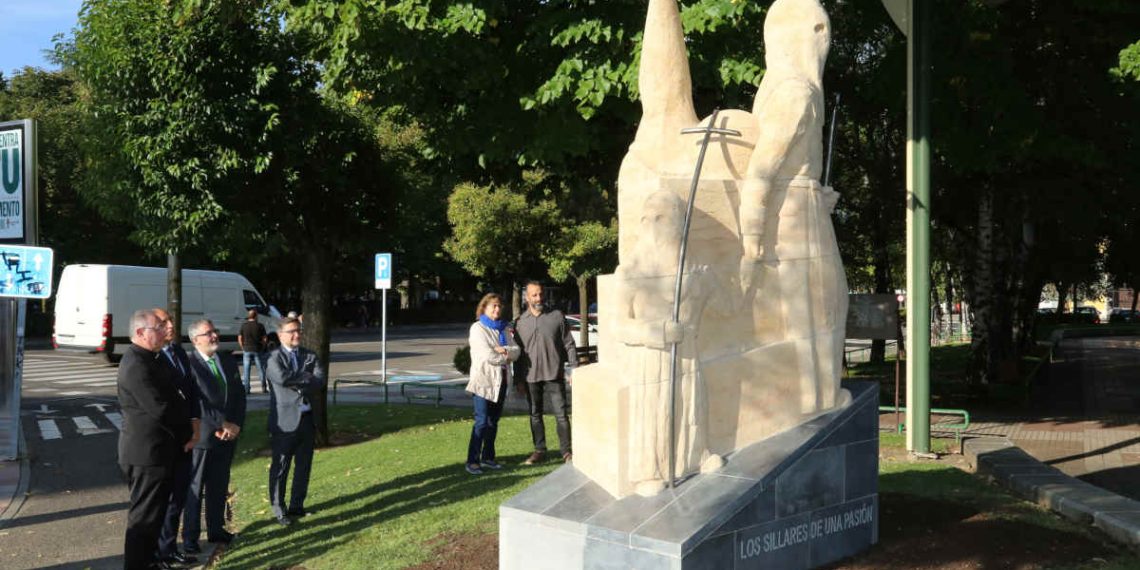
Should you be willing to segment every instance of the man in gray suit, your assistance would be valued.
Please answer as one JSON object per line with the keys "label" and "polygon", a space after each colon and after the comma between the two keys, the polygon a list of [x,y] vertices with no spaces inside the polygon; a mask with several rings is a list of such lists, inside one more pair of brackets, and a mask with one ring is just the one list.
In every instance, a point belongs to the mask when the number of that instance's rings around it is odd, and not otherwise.
{"label": "man in gray suit", "polygon": [[[281,346],[270,354],[266,373],[270,384],[269,430],[271,439],[272,457],[269,475],[269,499],[278,523],[286,527],[296,519],[306,515],[304,507],[313,456],[316,426],[315,410],[312,402],[326,382],[326,370],[313,352],[300,346],[301,322],[295,318],[284,318],[277,327]],[[289,500],[285,502],[286,482],[292,462],[296,464]]]}
{"label": "man in gray suit", "polygon": [[234,536],[225,529],[225,506],[236,442],[244,422],[246,410],[246,393],[235,361],[232,356],[218,353],[218,332],[210,320],[202,319],[191,324],[189,332],[194,349],[188,360],[200,394],[201,422],[200,437],[193,450],[191,478],[182,523],[183,544],[196,548],[200,534],[200,514],[204,497],[205,501],[207,540],[214,543],[229,543]]}

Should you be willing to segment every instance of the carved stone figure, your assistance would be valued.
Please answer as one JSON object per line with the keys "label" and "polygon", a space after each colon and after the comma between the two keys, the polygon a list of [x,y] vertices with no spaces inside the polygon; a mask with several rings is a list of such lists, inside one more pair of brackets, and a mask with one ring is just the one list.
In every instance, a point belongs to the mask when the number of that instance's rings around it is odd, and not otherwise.
{"label": "carved stone figure", "polygon": [[846,402],[839,385],[847,296],[845,279],[830,219],[838,194],[818,183],[822,162],[823,92],[820,79],[829,44],[830,23],[818,0],[776,0],[770,8],[764,29],[767,68],[752,111],[722,110],[715,126],[739,131],[742,136],[712,135],[696,193],[682,290],[680,322],[671,324],[680,225],[701,140],[680,130],[704,124],[695,113],[685,46],[676,0],[650,0],[639,77],[644,115],[619,174],[619,266],[614,275],[599,277],[599,363],[576,371],[573,396],[576,419],[575,466],[616,497],[658,492],[668,471],[669,343],[678,342],[677,409],[671,410],[677,435],[676,476],[717,468],[732,452]]}
{"label": "carved stone figure", "polygon": [[[722,459],[707,449],[707,393],[699,370],[699,356],[696,342],[701,316],[714,292],[714,283],[706,267],[686,268],[678,323],[672,320],[674,285],[684,212],[682,201],[672,192],[659,191],[651,194],[644,205],[639,223],[637,255],[630,263],[619,268],[617,276],[616,338],[629,348],[624,376],[630,382],[629,411],[632,424],[636,427],[628,444],[631,469],[630,476],[639,495],[653,495],[663,489],[668,472],[670,349],[672,344],[678,344],[678,396],[673,416],[676,428],[675,475],[679,476],[700,466],[703,471],[719,469]],[[722,305],[730,297],[721,294]]]}

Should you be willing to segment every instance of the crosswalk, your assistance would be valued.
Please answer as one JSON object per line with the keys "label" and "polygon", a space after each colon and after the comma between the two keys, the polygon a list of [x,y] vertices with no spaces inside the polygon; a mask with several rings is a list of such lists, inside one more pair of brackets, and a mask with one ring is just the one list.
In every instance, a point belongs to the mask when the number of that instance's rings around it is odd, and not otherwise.
{"label": "crosswalk", "polygon": [[[58,354],[42,354],[25,359],[22,386],[25,412],[24,431],[27,437],[47,441],[64,440],[116,433],[121,430],[123,421],[121,412],[115,402],[117,367],[108,365],[97,359]],[[427,364],[414,367],[387,369],[391,384],[401,383],[401,376],[421,383],[426,375],[440,378],[434,382],[463,385],[467,378],[455,371],[451,363],[441,364]],[[258,394],[260,379],[254,366],[253,375],[254,395],[249,406],[264,406],[268,401],[267,395]],[[380,376],[381,370],[365,370],[332,376],[338,378]],[[341,386],[351,390],[354,386]]]}
{"label": "crosswalk", "polygon": [[26,396],[43,397],[55,396],[72,397],[114,393],[117,369],[93,358],[71,358],[54,356],[52,357],[35,357],[25,359],[22,379],[23,391]]}

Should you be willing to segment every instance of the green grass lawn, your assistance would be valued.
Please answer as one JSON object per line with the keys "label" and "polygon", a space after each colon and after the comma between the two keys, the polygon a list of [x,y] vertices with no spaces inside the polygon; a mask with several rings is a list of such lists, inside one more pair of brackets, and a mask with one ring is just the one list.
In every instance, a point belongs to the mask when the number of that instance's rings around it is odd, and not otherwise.
{"label": "green grass lawn", "polygon": [[[343,444],[317,451],[307,507],[316,513],[285,529],[274,522],[267,498],[268,445],[265,411],[249,414],[233,470],[234,523],[240,535],[217,567],[222,568],[263,568],[352,569],[401,568],[431,560],[440,536],[496,534],[499,504],[555,469],[560,461],[531,467],[520,464],[532,449],[527,416],[503,417],[498,438],[499,457],[507,468],[476,477],[462,470],[471,423],[469,410],[410,405],[336,406],[330,419],[335,441]],[[962,505],[972,511],[988,511],[1006,520],[1088,538],[1093,532],[1013,497],[944,462],[912,462],[901,458],[902,435],[882,434],[884,454],[880,466],[880,493],[893,493]],[[1140,568],[1140,558],[1106,548],[1104,568]],[[946,451],[954,446],[952,440],[934,440],[935,451]],[[557,441],[551,417],[547,441]]]}
{"label": "green grass lawn", "polygon": [[[228,569],[303,566],[307,568],[400,568],[427,560],[432,552],[431,539],[445,533],[497,532],[498,505],[556,468],[560,461],[536,466],[520,465],[533,449],[527,416],[511,416],[501,419],[496,451],[506,469],[476,477],[463,470],[472,422],[469,410],[400,405],[334,408],[330,418],[334,437],[358,442],[316,451],[306,508],[316,512],[285,529],[274,522],[267,495],[269,456],[265,412],[249,413],[231,477],[235,493],[234,517],[240,536],[218,567]],[[551,417],[547,441],[557,441]]]}

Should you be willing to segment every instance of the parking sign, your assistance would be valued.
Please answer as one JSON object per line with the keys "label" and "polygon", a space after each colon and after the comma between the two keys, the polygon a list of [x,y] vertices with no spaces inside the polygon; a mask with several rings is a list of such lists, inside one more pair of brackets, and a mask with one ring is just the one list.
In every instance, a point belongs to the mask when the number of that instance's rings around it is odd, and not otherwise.
{"label": "parking sign", "polygon": [[375,257],[375,288],[385,290],[391,288],[392,272],[392,255],[389,253],[378,253]]}

